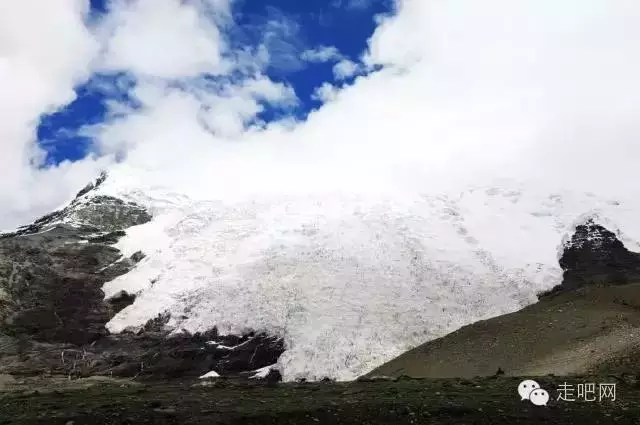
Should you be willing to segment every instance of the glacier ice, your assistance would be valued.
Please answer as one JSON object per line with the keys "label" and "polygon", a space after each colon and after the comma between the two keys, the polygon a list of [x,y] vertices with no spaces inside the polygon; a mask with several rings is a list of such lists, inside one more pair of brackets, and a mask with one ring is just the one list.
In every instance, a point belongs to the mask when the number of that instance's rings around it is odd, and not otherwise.
{"label": "glacier ice", "polygon": [[536,294],[559,284],[562,273],[558,265],[558,249],[578,222],[590,216],[625,230],[615,229],[629,249],[637,249],[640,233],[632,210],[624,201],[599,198],[593,194],[550,190],[513,182],[496,187],[468,187],[458,192],[370,196],[348,193],[284,196],[230,202],[210,201],[151,187],[144,189],[105,184],[102,191],[143,204],[155,216],[150,223],[130,228],[118,246],[127,255],[141,249],[147,255],[134,270],[104,285],[106,297],[123,290],[137,294],[136,301],[109,321],[108,328],[114,332],[141,325],[162,312],[172,313],[169,325],[176,331],[203,331],[217,325],[221,333],[266,332],[284,337],[287,349],[277,364],[285,380],[330,378],[340,380],[351,380],[410,348],[475,321],[510,312],[537,301]]}

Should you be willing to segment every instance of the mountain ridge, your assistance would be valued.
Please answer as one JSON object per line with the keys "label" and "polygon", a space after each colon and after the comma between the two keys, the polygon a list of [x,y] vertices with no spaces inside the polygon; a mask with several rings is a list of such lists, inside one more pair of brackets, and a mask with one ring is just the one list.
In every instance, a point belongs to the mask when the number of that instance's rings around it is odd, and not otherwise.
{"label": "mountain ridge", "polygon": [[[113,335],[105,326],[112,317],[135,301],[136,294],[121,291],[107,298],[101,288],[105,283],[132,270],[146,256],[141,250],[127,257],[115,246],[129,228],[149,222],[152,217],[144,208],[132,202],[94,192],[108,177],[103,173],[95,182],[88,185],[66,206],[10,233],[0,235],[0,372],[26,376],[45,373],[59,374],[76,377],[98,375],[130,377],[199,376],[213,369],[230,374],[245,373],[272,365],[283,350],[281,340],[264,334],[219,335],[215,327],[201,334],[186,334],[171,339],[164,327],[167,317],[152,318],[138,331]],[[236,350],[218,348],[243,344],[245,348]]]}
{"label": "mountain ridge", "polygon": [[[522,309],[559,284],[562,271],[553,250],[572,238],[566,236],[591,219],[608,224],[618,218],[629,221],[623,205],[585,195],[558,195],[504,188],[475,189],[456,195],[423,195],[401,199],[364,199],[347,194],[331,197],[284,198],[237,203],[199,200],[157,187],[140,187],[109,173],[81,190],[69,206],[5,237],[1,241],[54,239],[53,245],[91,247],[108,255],[109,261],[101,261],[91,270],[104,276],[92,291],[112,305],[100,323],[109,335],[134,335],[160,316],[167,319],[158,337],[205,334],[215,329],[218,335],[263,335],[266,346],[270,337],[279,341],[266,356],[287,380],[354,379],[406,350],[449,333],[470,323]],[[611,234],[618,240],[624,236],[616,229]],[[213,361],[197,362],[199,370]],[[264,362],[246,367],[265,368]],[[613,220],[599,219],[613,213]]]}

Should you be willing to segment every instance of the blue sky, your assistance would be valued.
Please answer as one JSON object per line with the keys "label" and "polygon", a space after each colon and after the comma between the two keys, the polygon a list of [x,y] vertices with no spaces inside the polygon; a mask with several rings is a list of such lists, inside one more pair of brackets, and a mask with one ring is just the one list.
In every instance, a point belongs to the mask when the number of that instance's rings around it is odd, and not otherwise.
{"label": "blue sky", "polygon": [[[335,46],[345,58],[356,61],[366,48],[366,42],[376,28],[375,15],[392,13],[392,0],[304,0],[240,0],[235,2],[233,12],[236,25],[228,35],[232,45],[254,45],[259,43],[270,24],[287,22],[287,31],[281,35],[277,33],[270,40],[270,49],[275,59],[265,73],[273,80],[285,82],[294,88],[300,103],[293,111],[285,111],[301,119],[321,103],[312,96],[315,88],[324,82],[333,80],[332,69],[336,62],[312,63],[296,61],[304,50],[319,46]],[[54,165],[66,160],[74,161],[85,157],[92,142],[88,137],[77,135],[78,130],[88,124],[95,124],[103,121],[107,112],[106,102],[119,94],[113,90],[114,83],[121,75],[94,75],[90,80],[76,88],[77,99],[65,107],[51,114],[43,115],[37,132],[39,144],[47,153],[46,165]],[[92,11],[90,19],[98,20],[108,11],[104,0],[91,0]],[[279,116],[281,111],[268,108],[258,117],[267,121]]]}

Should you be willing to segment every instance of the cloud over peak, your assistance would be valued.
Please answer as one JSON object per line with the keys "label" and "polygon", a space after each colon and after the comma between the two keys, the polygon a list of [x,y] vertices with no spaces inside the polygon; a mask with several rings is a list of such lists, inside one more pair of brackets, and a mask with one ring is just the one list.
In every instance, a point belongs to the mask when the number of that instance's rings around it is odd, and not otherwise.
{"label": "cloud over peak", "polygon": [[[633,1],[571,0],[562,3],[540,0],[439,1],[397,0],[395,14],[379,17],[377,29],[362,51],[364,65],[351,61],[330,45],[307,46],[296,35],[300,28],[294,18],[266,20],[261,37],[244,44],[231,41],[230,34],[237,29],[230,0],[111,1],[108,13],[88,28],[86,1],[62,0],[54,6],[29,0],[5,4],[0,11],[0,88],[5,95],[0,103],[3,183],[0,194],[0,227],[12,226],[61,202],[102,166],[117,158],[133,169],[173,169],[176,174],[198,163],[213,181],[234,177],[239,192],[268,192],[270,185],[281,185],[280,191],[352,185],[362,190],[369,178],[401,186],[431,187],[449,181],[474,181],[498,177],[547,180],[608,192],[634,190],[626,182],[636,179],[634,162],[640,157],[638,115],[640,55],[638,50],[640,7]],[[110,100],[110,120],[88,129],[99,149],[84,160],[41,169],[41,153],[34,137],[39,117],[74,100],[74,88],[96,72],[125,74],[133,83],[122,88],[140,107],[132,109],[126,101]],[[334,80],[321,83],[313,96],[325,103],[301,120],[290,112],[298,99],[286,76],[298,68],[333,62]],[[227,196],[214,187],[209,196]]]}
{"label": "cloud over peak", "polygon": [[[222,52],[227,48],[216,24],[206,11],[204,2],[184,2],[177,0],[154,1],[150,0],[126,1],[121,0],[111,3],[111,11],[99,28],[103,34],[105,49],[102,66],[109,71],[119,71],[126,70],[136,75],[166,78],[182,78],[198,76],[203,73],[214,74],[224,73],[229,65],[222,59]],[[221,5],[213,5],[217,9]]]}

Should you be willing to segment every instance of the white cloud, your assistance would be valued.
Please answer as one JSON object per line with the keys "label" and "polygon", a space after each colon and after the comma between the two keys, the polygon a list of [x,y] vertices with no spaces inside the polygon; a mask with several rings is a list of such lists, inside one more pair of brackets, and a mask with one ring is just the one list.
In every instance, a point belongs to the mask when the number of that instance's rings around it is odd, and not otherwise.
{"label": "white cloud", "polygon": [[7,228],[29,219],[35,214],[50,210],[76,189],[76,181],[89,179],[95,170],[95,166],[90,159],[82,164],[63,164],[58,167],[39,170],[38,166],[43,157],[43,152],[37,147],[35,132],[40,115],[72,101],[75,95],[73,89],[74,84],[83,80],[89,74],[89,65],[97,51],[98,46],[83,24],[83,19],[87,11],[85,2],[78,0],[62,0],[55,2],[43,2],[36,0],[27,0],[18,2],[3,2],[0,6],[0,118],[0,180],[0,229]]}
{"label": "white cloud", "polygon": [[[203,73],[216,74],[225,72],[227,65],[222,58],[222,52],[226,49],[223,40],[214,20],[206,13],[201,2],[186,3],[179,0],[167,0],[163,1],[145,0],[132,1],[118,0],[112,3],[112,11],[101,29],[102,37],[106,39],[106,52],[103,67],[108,70],[128,70],[136,75],[166,78],[180,78],[197,76]],[[220,5],[214,3],[213,7],[226,7],[226,2]]]}
{"label": "white cloud", "polygon": [[318,100],[324,103],[331,101],[335,99],[339,91],[337,87],[329,83],[325,82],[314,90],[313,99]]}
{"label": "white cloud", "polygon": [[[506,0],[425,2],[417,0],[398,1],[397,16],[382,18],[364,57],[365,66],[384,65],[387,69],[358,79],[338,91],[322,85],[315,94],[320,98],[333,99],[302,123],[291,121],[255,127],[262,101],[277,102],[294,99],[290,88],[265,80],[261,72],[271,61],[281,67],[293,62],[300,46],[284,47],[275,36],[267,38],[261,50],[246,48],[241,54],[229,51],[219,27],[232,24],[222,11],[214,20],[201,12],[216,2],[166,2],[151,9],[149,0],[116,4],[116,14],[106,21],[114,36],[106,42],[105,66],[132,71],[142,82],[135,92],[146,106],[129,117],[103,126],[101,142],[106,151],[129,149],[130,165],[150,167],[155,155],[166,163],[178,147],[185,160],[196,151],[200,162],[224,162],[230,154],[225,139],[242,139],[242,152],[253,159],[239,165],[247,174],[276,168],[279,176],[301,171],[300,164],[312,163],[287,184],[336,180],[323,175],[329,163],[334,176],[356,179],[384,164],[389,179],[419,184],[429,177],[438,182],[507,176],[548,179],[610,191],[629,190],[640,148],[635,141],[640,131],[635,119],[638,112],[640,56],[635,46],[640,34],[634,22],[640,17],[640,6],[629,0],[614,2],[599,0],[555,2],[526,0],[515,2]],[[33,28],[21,35],[26,40],[48,40],[48,44],[28,43],[20,57],[4,53],[3,73],[19,74],[26,83],[21,86],[2,80],[12,98],[20,98],[22,107],[5,106],[4,121],[31,123],[39,114],[70,100],[72,83],[84,77],[96,46],[81,22],[82,12],[76,2],[66,1],[67,7],[47,14],[25,15],[20,21],[33,23]],[[17,133],[2,140],[17,140],[4,168],[20,174],[33,150],[33,127],[26,124],[12,127]],[[241,67],[246,77],[229,81],[225,89],[203,85],[199,73],[224,73]],[[301,56],[317,60],[332,60],[338,54],[333,48],[320,46]],[[295,24],[272,24],[273,34],[294,35]],[[181,89],[169,85],[165,80],[178,77],[184,80]],[[259,90],[248,90],[246,81],[261,81]],[[63,52],[52,61],[42,59],[54,51]],[[338,68],[337,77],[348,74],[344,64]],[[229,168],[206,167],[212,174]],[[262,178],[258,188],[269,185],[269,178]],[[178,171],[185,165],[175,160],[172,166]]]}
{"label": "white cloud", "polygon": [[[471,2],[429,2],[406,0],[399,4],[397,17],[384,18],[370,42],[370,49],[365,59],[368,65],[383,64],[387,70],[361,77],[340,91],[339,101],[329,102],[289,133],[265,131],[247,133],[247,144],[255,143],[260,152],[275,151],[264,155],[265,167],[246,170],[264,169],[275,156],[279,173],[297,173],[301,162],[317,164],[305,168],[305,178],[321,183],[329,163],[333,174],[356,179],[368,170],[380,175],[383,164],[390,179],[419,185],[426,181],[477,181],[494,177],[545,178],[564,184],[611,191],[632,189],[622,182],[630,180],[640,148],[634,141],[640,131],[634,120],[639,108],[640,86],[635,77],[640,67],[640,55],[634,45],[640,34],[633,21],[640,16],[640,7],[631,2],[610,3],[603,0],[569,1],[561,7],[549,1],[519,1],[493,0],[481,5]],[[166,132],[163,122],[156,122],[158,134]],[[305,180],[297,174],[291,185]],[[212,149],[217,162],[225,160]],[[324,87],[317,94],[332,94]],[[262,179],[261,184],[268,185],[268,179]]]}
{"label": "white cloud", "polygon": [[168,86],[156,80],[141,84],[131,93],[142,105],[141,109],[133,113],[126,119],[104,126],[96,133],[100,138],[104,153],[114,153],[127,154],[130,162],[145,168],[169,166],[176,163],[183,164],[179,159],[189,162],[197,149],[204,159],[214,156],[220,140],[237,138],[242,135],[248,125],[263,108],[261,101],[285,107],[294,104],[297,100],[291,88],[282,84],[274,83],[263,76],[253,76],[235,84],[221,87],[211,82],[201,81],[190,86],[186,89]]}
{"label": "white cloud", "polygon": [[296,71],[304,67],[304,64],[301,58],[301,53],[304,49],[304,43],[302,40],[299,23],[283,13],[273,8],[268,8],[268,13],[265,19],[266,21],[260,29],[262,36],[261,42],[267,57],[268,67],[273,70],[288,73]]}
{"label": "white cloud", "polygon": [[[1,178],[8,183],[0,186],[0,229],[9,228],[26,222],[62,204],[97,173],[99,168],[111,163],[114,154],[137,157],[133,150],[145,145],[150,154],[149,165],[171,160],[171,151],[184,142],[190,131],[196,136],[191,143],[201,140],[204,147],[211,137],[237,137],[249,126],[260,129],[261,123],[255,119],[267,103],[286,108],[296,103],[295,95],[290,87],[272,82],[261,73],[266,66],[285,67],[287,50],[277,38],[295,31],[295,22],[267,21],[262,46],[245,46],[233,52],[229,50],[221,30],[233,25],[229,0],[162,1],[137,0],[133,1],[116,0],[110,3],[111,12],[92,29],[85,26],[88,3],[81,0],[64,0],[48,7],[29,1],[0,6],[0,88],[4,96],[0,104],[2,152],[0,159]],[[35,132],[40,115],[56,111],[74,99],[74,86],[83,83],[94,70],[124,72],[139,83],[132,95],[140,98],[143,107],[138,112],[113,100],[108,103],[113,114],[126,117],[96,127],[83,129],[83,133],[97,137],[100,158],[89,157],[81,161],[39,169],[45,154],[37,145]],[[219,84],[210,84],[201,78],[203,74],[223,76],[233,72],[242,74]],[[160,127],[170,123],[175,126],[166,132]],[[299,62],[298,53],[291,53],[291,57]]]}
{"label": "white cloud", "polygon": [[334,46],[321,46],[316,48],[306,50],[301,54],[302,59],[308,62],[313,63],[338,62],[333,67],[334,77],[338,80],[343,80],[351,77],[360,72],[363,68],[363,66],[347,58]]}
{"label": "white cloud", "polygon": [[318,63],[341,60],[342,56],[338,49],[334,46],[322,46],[304,51],[301,56],[303,60],[314,63]]}
{"label": "white cloud", "polygon": [[343,80],[351,77],[357,74],[360,70],[360,66],[356,63],[348,59],[343,59],[334,66],[333,69],[334,77],[338,80]]}

